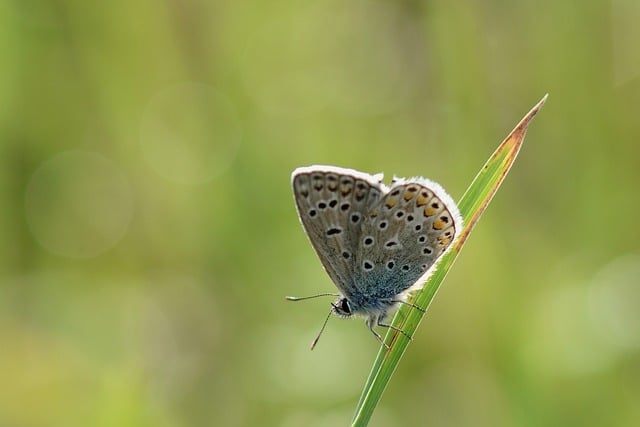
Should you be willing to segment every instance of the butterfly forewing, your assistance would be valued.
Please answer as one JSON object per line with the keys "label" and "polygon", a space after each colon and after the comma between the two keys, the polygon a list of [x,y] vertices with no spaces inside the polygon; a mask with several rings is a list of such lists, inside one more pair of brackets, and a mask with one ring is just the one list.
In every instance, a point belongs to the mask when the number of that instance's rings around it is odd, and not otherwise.
{"label": "butterfly forewing", "polygon": [[298,168],[293,174],[293,185],[295,201],[300,219],[307,234],[325,269],[344,296],[350,296],[356,291],[355,278],[360,249],[359,244],[363,226],[368,219],[367,215],[380,200],[381,195],[387,190],[379,181],[380,176],[373,176],[352,170],[329,167]]}

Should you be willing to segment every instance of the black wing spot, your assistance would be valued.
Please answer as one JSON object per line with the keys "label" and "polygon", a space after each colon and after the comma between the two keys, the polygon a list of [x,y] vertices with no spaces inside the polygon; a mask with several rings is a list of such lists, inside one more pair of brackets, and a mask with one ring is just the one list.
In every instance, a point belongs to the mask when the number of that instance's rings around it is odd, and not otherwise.
{"label": "black wing spot", "polygon": [[342,257],[345,259],[349,259],[351,256],[351,254],[347,251],[343,251],[342,253]]}
{"label": "black wing spot", "polygon": [[392,240],[390,241],[389,241],[384,245],[388,248],[390,248],[394,246],[398,245],[398,242]]}
{"label": "black wing spot", "polygon": [[410,267],[408,266],[410,265],[403,265],[402,268],[402,270],[406,272],[407,271],[408,271]]}
{"label": "black wing spot", "polygon": [[401,218],[404,216],[405,212],[401,210],[400,210],[396,213],[396,217],[400,219]]}
{"label": "black wing spot", "polygon": [[351,215],[351,222],[355,224],[356,223],[358,223],[360,219],[360,215],[356,213],[355,213]]}
{"label": "black wing spot", "polygon": [[426,248],[423,248],[422,252],[424,253],[422,254],[429,255],[433,253],[431,252],[433,252],[431,248],[427,247],[424,247]]}
{"label": "black wing spot", "polygon": [[425,243],[426,241],[426,236],[422,235],[418,238],[418,243]]}
{"label": "black wing spot", "polygon": [[323,180],[323,176],[319,174],[312,176],[313,185],[312,183],[312,185],[315,190],[319,192],[324,188]]}
{"label": "black wing spot", "polygon": [[386,269],[392,270],[395,266],[395,265],[394,261],[389,261],[386,266],[388,268]]}
{"label": "black wing spot", "polygon": [[364,260],[363,265],[364,270],[369,271],[373,269],[373,264],[369,261],[365,261]]}
{"label": "black wing spot", "polygon": [[334,199],[329,202],[329,207],[334,208],[337,206],[338,202],[338,201]]}
{"label": "black wing spot", "polygon": [[322,210],[326,208],[327,206],[328,205],[324,202],[319,202],[317,206],[318,206],[318,208]]}
{"label": "black wing spot", "polygon": [[370,236],[368,236],[364,238],[363,242],[365,246],[370,246],[374,243],[374,239]]}
{"label": "black wing spot", "polygon": [[386,228],[388,224],[386,221],[381,221],[379,225],[379,228],[382,230]]}
{"label": "black wing spot", "polygon": [[317,215],[317,211],[315,209],[311,209],[310,211],[309,209],[308,215],[313,218],[314,217]]}
{"label": "black wing spot", "polygon": [[331,236],[336,235],[341,233],[343,231],[339,228],[331,228],[326,231],[327,236]]}
{"label": "black wing spot", "polygon": [[342,211],[346,211],[350,208],[350,204],[348,203],[343,203],[340,207],[340,208]]}
{"label": "black wing spot", "polygon": [[419,224],[415,226],[415,231],[420,231],[422,229],[422,225]]}

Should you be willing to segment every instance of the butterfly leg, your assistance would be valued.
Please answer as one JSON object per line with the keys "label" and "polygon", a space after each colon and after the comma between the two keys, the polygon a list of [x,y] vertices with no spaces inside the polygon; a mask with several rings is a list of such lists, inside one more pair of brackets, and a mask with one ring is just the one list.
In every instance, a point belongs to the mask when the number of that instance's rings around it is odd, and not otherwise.
{"label": "butterfly leg", "polygon": [[385,344],[382,338],[374,329],[375,325],[380,323],[379,322],[379,318],[376,322],[377,317],[376,316],[372,316],[367,318],[366,323],[369,329],[376,338],[385,348],[389,349],[389,346]]}
{"label": "butterfly leg", "polygon": [[377,323],[378,326],[389,328],[402,334],[410,340],[412,340],[412,337],[410,336],[400,328],[394,326],[389,324],[383,323],[384,315],[385,314],[378,316]]}
{"label": "butterfly leg", "polygon": [[416,309],[422,313],[426,313],[426,310],[412,303],[406,301],[400,300],[395,300],[391,302],[398,303],[399,303],[407,305],[415,309]]}

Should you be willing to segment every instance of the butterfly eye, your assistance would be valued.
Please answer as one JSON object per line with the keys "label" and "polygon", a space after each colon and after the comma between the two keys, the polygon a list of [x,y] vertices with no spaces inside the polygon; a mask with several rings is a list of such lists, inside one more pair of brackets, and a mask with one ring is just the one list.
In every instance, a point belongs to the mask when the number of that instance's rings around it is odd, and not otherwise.
{"label": "butterfly eye", "polygon": [[350,314],[351,312],[350,306],[347,299],[345,298],[343,298],[340,303],[340,309],[345,312],[345,313]]}

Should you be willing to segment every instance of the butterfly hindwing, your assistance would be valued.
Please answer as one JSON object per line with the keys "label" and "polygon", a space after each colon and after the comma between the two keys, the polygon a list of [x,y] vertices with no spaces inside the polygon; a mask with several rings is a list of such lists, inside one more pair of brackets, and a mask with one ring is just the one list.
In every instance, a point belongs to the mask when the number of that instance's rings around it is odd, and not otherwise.
{"label": "butterfly hindwing", "polygon": [[356,266],[356,282],[361,292],[379,298],[392,298],[410,288],[421,285],[437,260],[449,248],[461,226],[460,215],[448,196],[437,184],[421,178],[396,182],[372,209],[362,231],[361,269]]}

